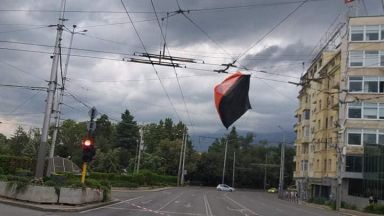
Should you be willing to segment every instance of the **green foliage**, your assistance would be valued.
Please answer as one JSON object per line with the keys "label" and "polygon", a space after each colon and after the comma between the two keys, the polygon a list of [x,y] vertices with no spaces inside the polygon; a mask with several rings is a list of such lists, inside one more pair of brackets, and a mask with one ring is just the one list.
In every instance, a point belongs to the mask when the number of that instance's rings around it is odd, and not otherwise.
{"label": "green foliage", "polygon": [[15,192],[18,193],[24,193],[28,186],[30,182],[30,179],[25,177],[13,176],[7,176],[5,180],[7,181],[7,183],[6,190],[10,190],[15,187]]}
{"label": "green foliage", "polygon": [[125,187],[132,188],[140,186],[155,186],[176,185],[176,176],[166,176],[157,174],[152,172],[148,170],[141,170],[138,174],[128,175],[123,175],[112,173],[99,173],[95,172],[91,173],[90,178],[98,180],[106,180],[108,184],[109,184],[115,187]]}
{"label": "green foliage", "polygon": [[0,168],[2,169],[2,173],[5,174],[15,174],[17,170],[21,170],[20,169],[29,171],[33,169],[34,167],[35,162],[32,158],[15,156],[1,155],[0,156]]}
{"label": "green foliage", "polygon": [[364,208],[364,212],[372,213],[377,214],[384,214],[384,204],[371,204],[369,205]]}

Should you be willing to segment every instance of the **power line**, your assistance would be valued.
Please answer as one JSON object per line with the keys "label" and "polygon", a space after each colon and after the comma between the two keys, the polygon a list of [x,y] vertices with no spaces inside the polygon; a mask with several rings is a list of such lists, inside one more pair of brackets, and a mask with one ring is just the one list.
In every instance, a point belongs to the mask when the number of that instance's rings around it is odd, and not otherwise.
{"label": "power line", "polygon": [[[301,3],[304,1],[302,0],[300,1],[291,1],[287,2],[287,1],[268,3],[247,4],[245,5],[236,5],[220,7],[202,8],[193,8],[186,11],[193,12],[214,11],[218,10],[239,9],[246,8],[244,9],[251,8],[256,8],[260,7],[273,6],[293,4]],[[57,10],[53,10],[35,9],[0,9],[0,12],[29,12],[36,13],[34,12],[45,13],[58,13],[61,11]],[[67,10],[64,12],[69,13],[103,13],[118,14],[122,14],[126,13],[126,11],[122,11],[102,10],[78,10],[75,9],[71,10]],[[151,11],[129,11],[130,14],[152,14],[155,12]],[[170,12],[168,11],[159,11],[156,13],[161,14],[165,14]],[[327,0],[309,0],[313,2],[324,1],[329,1]]]}
{"label": "power line", "polygon": [[[151,64],[153,69],[155,73],[158,78],[162,88],[167,97],[175,112],[180,121],[181,121],[181,119],[175,108],[175,107],[167,91],[166,90],[164,85],[158,74],[158,72],[153,64]],[[144,44],[143,40],[141,39],[140,35],[133,22],[132,23],[132,19],[123,1],[124,0],[121,0],[121,2],[125,10],[128,17],[131,22],[132,26],[133,27],[136,34],[142,46],[145,51],[145,53],[148,53],[145,45]]]}
{"label": "power line", "polygon": [[305,4],[309,0],[304,0],[292,11],[285,17],[274,26],[267,32],[258,40],[254,43],[242,53],[238,56],[236,57],[235,62],[236,62],[243,56],[262,41],[277,28],[282,24],[291,16]]}
{"label": "power line", "polygon": [[49,28],[53,26],[39,26],[41,27],[37,27],[27,28],[14,30],[4,31],[0,31],[0,34],[11,33],[25,31],[34,30],[36,29]]}
{"label": "power line", "polygon": [[43,87],[31,86],[20,85],[8,84],[0,84],[0,87],[4,87],[17,88],[21,88],[29,90],[44,91],[48,90],[47,89],[47,87]]}
{"label": "power line", "polygon": [[[185,97],[180,83],[177,72],[175,67],[173,67],[173,68],[177,82],[179,90],[181,94],[184,106],[187,113],[188,118],[190,122],[191,127],[193,128],[193,125],[192,120],[190,116],[188,108],[186,104]],[[167,45],[166,38],[163,32],[158,16],[154,5],[153,0],[151,0],[151,4],[155,14],[158,25],[159,26],[162,38],[163,38],[164,46],[167,50],[169,56],[171,56],[171,54]],[[171,61],[173,65],[172,57],[171,60]],[[165,53],[162,54],[165,55]]]}
{"label": "power line", "polygon": [[[41,80],[46,80],[38,75],[29,73],[25,70],[22,69],[16,66],[6,62],[4,62],[1,60],[0,59],[0,63],[8,66],[9,67],[10,67],[18,71],[28,75],[36,79]],[[37,78],[38,77],[40,78]]]}

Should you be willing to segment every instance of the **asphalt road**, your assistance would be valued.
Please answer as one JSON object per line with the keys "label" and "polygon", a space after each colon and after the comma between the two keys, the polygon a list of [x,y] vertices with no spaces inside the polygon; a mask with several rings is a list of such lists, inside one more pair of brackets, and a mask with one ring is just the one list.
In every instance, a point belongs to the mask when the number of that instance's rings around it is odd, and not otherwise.
{"label": "asphalt road", "polygon": [[23,215],[34,216],[51,216],[58,215],[63,216],[72,215],[95,216],[121,216],[125,215],[140,216],[217,216],[304,216],[330,216],[339,214],[333,211],[316,208],[303,205],[278,199],[276,194],[270,194],[262,192],[245,190],[240,190],[233,192],[217,192],[215,188],[197,187],[188,187],[184,188],[177,188],[154,192],[139,192],[113,191],[113,198],[117,198],[122,201],[111,205],[75,213],[55,213],[42,212],[11,206],[0,204],[0,215],[9,216]]}

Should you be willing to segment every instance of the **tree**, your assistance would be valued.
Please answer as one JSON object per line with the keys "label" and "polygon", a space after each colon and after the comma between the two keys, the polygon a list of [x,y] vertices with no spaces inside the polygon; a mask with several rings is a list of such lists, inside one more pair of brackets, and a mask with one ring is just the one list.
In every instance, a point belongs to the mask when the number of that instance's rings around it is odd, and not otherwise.
{"label": "tree", "polygon": [[28,136],[24,130],[21,126],[18,126],[18,127],[15,132],[15,133],[11,138],[9,144],[9,149],[11,154],[16,156],[20,156],[25,146],[28,144],[29,140]]}
{"label": "tree", "polygon": [[103,152],[107,152],[109,150],[113,149],[114,145],[116,132],[115,127],[110,121],[107,115],[103,114],[96,121],[95,140],[95,146]]}
{"label": "tree", "polygon": [[6,136],[0,133],[0,154],[6,155],[10,153],[9,147],[8,143],[9,141]]}
{"label": "tree", "polygon": [[137,151],[138,143],[140,137],[139,132],[139,128],[136,121],[134,121],[134,117],[132,116],[128,110],[126,110],[121,116],[122,121],[118,123],[116,130],[116,147],[122,148],[121,149],[120,160],[120,164],[124,167],[128,167],[130,159],[135,157],[136,151]]}
{"label": "tree", "polygon": [[28,137],[29,141],[25,146],[22,151],[22,155],[29,157],[36,157],[37,155],[38,148],[40,143],[40,136],[41,136],[39,128],[34,128],[36,129],[30,129],[28,133]]}
{"label": "tree", "polygon": [[72,161],[76,163],[77,165],[81,165],[82,161],[81,156],[82,158],[82,146],[81,148],[82,139],[86,136],[87,132],[86,128],[86,124],[87,123],[83,122],[78,123],[72,120],[66,120],[62,123],[58,139],[62,141],[63,145],[58,145],[57,148],[56,155],[66,158],[70,157]]}

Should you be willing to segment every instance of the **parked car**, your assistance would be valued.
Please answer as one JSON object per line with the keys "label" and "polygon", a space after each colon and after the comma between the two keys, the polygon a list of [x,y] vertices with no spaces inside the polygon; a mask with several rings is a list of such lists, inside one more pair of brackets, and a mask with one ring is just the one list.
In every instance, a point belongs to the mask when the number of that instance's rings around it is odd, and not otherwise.
{"label": "parked car", "polygon": [[275,188],[273,187],[271,188],[270,188],[266,191],[269,193],[276,193],[279,191]]}
{"label": "parked car", "polygon": [[229,186],[225,184],[220,184],[216,187],[217,191],[221,191],[232,192],[236,190],[234,188]]}

